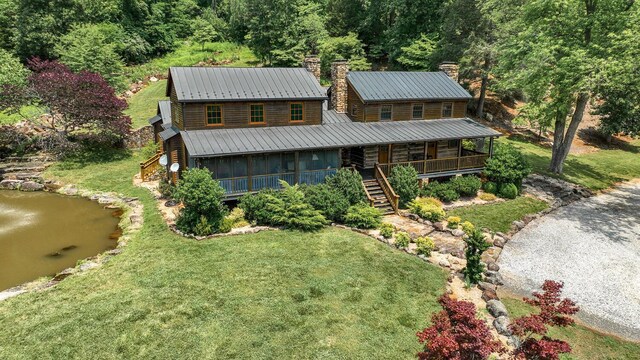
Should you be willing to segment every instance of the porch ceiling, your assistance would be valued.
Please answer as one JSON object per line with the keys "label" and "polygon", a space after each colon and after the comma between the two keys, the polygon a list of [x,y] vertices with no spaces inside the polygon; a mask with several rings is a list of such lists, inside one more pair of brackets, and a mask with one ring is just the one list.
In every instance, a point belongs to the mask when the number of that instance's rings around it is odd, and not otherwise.
{"label": "porch ceiling", "polygon": [[366,146],[372,145],[447,140],[468,138],[499,137],[501,133],[467,118],[453,119],[423,120],[366,123],[356,122],[333,123],[320,125],[227,129],[205,130],[192,130],[180,132],[190,156],[195,157],[209,157],[239,154],[249,154],[273,152]]}

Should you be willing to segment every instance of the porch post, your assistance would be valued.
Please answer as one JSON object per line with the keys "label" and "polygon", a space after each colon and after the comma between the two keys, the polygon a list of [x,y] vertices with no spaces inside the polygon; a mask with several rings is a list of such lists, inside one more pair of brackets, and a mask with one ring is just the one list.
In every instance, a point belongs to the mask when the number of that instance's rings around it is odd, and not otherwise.
{"label": "porch post", "polygon": [[300,169],[299,162],[299,153],[297,150],[294,154],[295,170],[294,175],[295,179],[294,180],[294,184],[298,184],[299,182]]}
{"label": "porch post", "polygon": [[494,138],[492,137],[490,137],[489,152],[489,157],[491,158],[493,156],[493,152]]}
{"label": "porch post", "polygon": [[252,157],[251,155],[247,155],[247,179],[248,183],[247,186],[248,192],[251,192],[252,190]]}
{"label": "porch post", "polygon": [[423,174],[426,174],[427,172],[427,166],[428,154],[428,150],[429,142],[425,142],[424,147],[424,155],[423,160],[424,158],[423,167]]}
{"label": "porch post", "polygon": [[461,161],[462,151],[462,139],[458,139],[458,154],[457,169],[460,170]]}

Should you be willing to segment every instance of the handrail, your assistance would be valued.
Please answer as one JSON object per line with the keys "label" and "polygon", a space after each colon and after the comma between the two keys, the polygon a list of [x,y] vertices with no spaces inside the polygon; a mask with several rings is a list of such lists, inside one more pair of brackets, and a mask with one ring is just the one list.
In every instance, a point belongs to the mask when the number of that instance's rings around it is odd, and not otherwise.
{"label": "handrail", "polygon": [[155,155],[143,162],[140,162],[140,170],[141,178],[143,182],[147,180],[152,173],[153,173],[160,167],[159,160],[163,153],[161,150],[158,150]]}
{"label": "handrail", "polygon": [[393,209],[396,214],[398,213],[399,201],[399,196],[395,192],[388,181],[384,173],[381,169],[379,164],[375,163],[375,177],[378,181],[382,189],[390,203]]}
{"label": "handrail", "polygon": [[362,182],[361,182],[361,183],[364,190],[367,198],[369,202],[370,206],[374,206],[375,201],[371,196],[366,187],[363,180]]}
{"label": "handrail", "polygon": [[480,168],[484,166],[484,162],[490,155],[482,152],[476,155],[470,155],[458,157],[453,157],[433,159],[406,161],[390,163],[379,164],[383,173],[387,174],[390,173],[391,169],[396,166],[412,166],[421,174],[426,174],[437,173],[446,171],[461,170],[473,168]]}

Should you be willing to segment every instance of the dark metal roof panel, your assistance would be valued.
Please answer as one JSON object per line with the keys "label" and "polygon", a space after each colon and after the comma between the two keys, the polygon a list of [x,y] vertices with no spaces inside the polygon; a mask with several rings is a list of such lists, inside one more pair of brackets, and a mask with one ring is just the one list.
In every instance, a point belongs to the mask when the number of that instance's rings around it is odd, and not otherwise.
{"label": "dark metal roof panel", "polygon": [[190,130],[180,132],[190,155],[196,157],[203,157],[288,151],[324,148],[334,148],[396,143],[400,143],[500,136],[499,132],[466,118],[453,119],[421,120],[370,123],[354,122],[329,123],[321,125],[287,126],[260,128],[225,129],[207,130]]}
{"label": "dark metal roof panel", "polygon": [[154,124],[157,122],[161,121],[162,119],[160,115],[155,115],[155,116],[151,118],[148,120],[149,124],[153,125]]}
{"label": "dark metal roof panel", "polygon": [[178,101],[248,101],[271,100],[312,99],[322,100],[327,99],[326,90],[322,88],[316,78],[310,72],[303,68],[233,68],[211,67],[171,67],[170,71],[172,80],[176,90]]}
{"label": "dark metal roof panel", "polygon": [[471,95],[461,86],[457,82],[450,78],[443,72],[416,72],[394,71],[352,71],[347,74],[347,79],[365,102],[372,101],[395,101],[460,99],[465,100],[471,99]]}
{"label": "dark metal roof panel", "polygon": [[165,141],[176,135],[180,133],[180,130],[177,128],[172,126],[159,133],[159,136]]}
{"label": "dark metal roof panel", "polygon": [[326,110],[324,111],[323,112],[323,123],[325,124],[340,123],[347,123],[352,122],[348,115],[343,113],[338,113],[334,110]]}
{"label": "dark metal roof panel", "polygon": [[172,119],[171,118],[171,102],[168,100],[162,100],[158,102],[159,114],[162,119],[164,125],[165,124],[170,124]]}

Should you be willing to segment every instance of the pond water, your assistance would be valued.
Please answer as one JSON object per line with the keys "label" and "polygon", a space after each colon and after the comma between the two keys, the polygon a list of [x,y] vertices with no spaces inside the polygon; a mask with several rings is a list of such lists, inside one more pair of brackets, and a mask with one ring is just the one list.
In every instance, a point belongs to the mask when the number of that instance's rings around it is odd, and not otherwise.
{"label": "pond water", "polygon": [[108,210],[96,202],[85,199],[44,192],[27,192],[0,190],[0,291],[45,276],[51,276],[66,268],[75,266],[78,260],[93,256],[116,247],[119,234],[118,226],[120,210]]}

